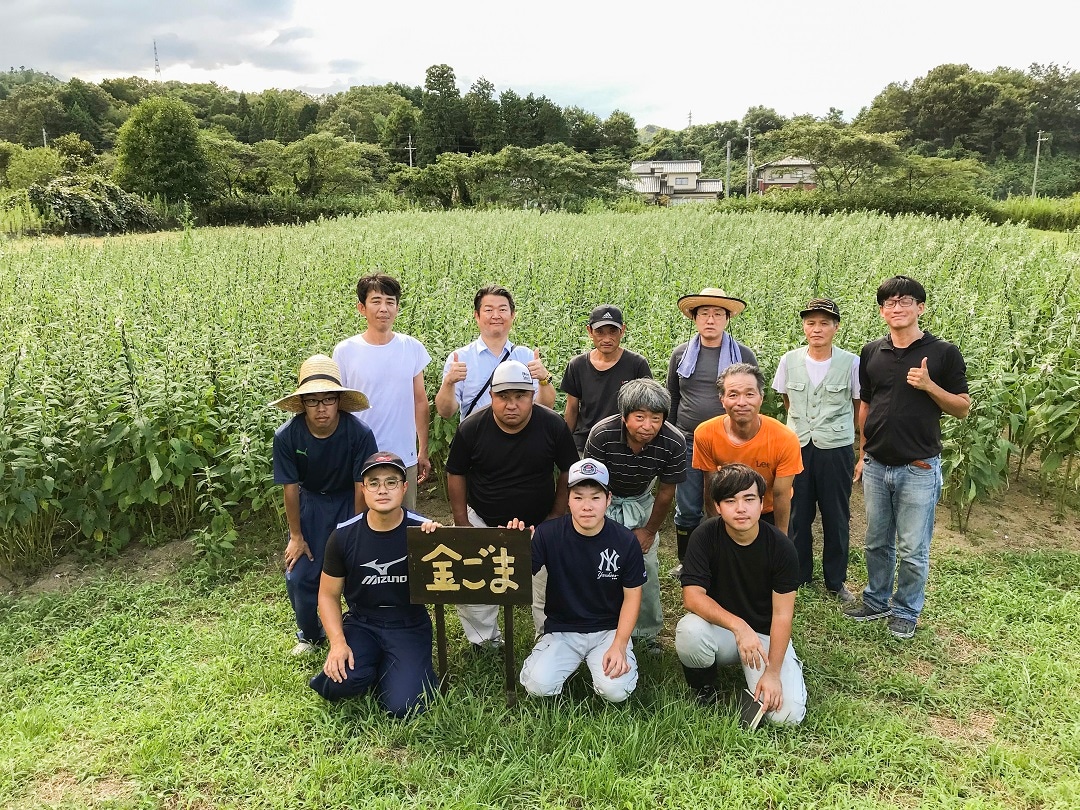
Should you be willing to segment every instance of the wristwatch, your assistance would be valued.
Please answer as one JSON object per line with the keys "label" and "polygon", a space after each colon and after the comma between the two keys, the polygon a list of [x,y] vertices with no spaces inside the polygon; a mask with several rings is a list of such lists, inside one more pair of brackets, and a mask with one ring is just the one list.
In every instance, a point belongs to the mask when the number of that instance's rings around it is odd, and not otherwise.
{"label": "wristwatch", "polygon": [[540,386],[551,385],[552,375],[549,374],[545,379],[539,380]]}

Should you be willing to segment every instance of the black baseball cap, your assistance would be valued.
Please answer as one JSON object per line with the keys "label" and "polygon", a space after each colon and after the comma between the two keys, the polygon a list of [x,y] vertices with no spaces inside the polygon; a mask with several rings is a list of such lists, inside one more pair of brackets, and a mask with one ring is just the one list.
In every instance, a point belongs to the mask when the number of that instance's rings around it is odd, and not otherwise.
{"label": "black baseball cap", "polygon": [[361,476],[365,475],[370,470],[379,466],[390,466],[399,470],[403,476],[407,476],[406,466],[401,458],[395,454],[388,452],[378,452],[368,457],[363,463],[361,472]]}
{"label": "black baseball cap", "polygon": [[590,315],[588,326],[595,327],[607,325],[612,325],[620,327],[624,326],[623,314],[620,308],[612,305],[603,304],[593,309]]}
{"label": "black baseball cap", "polygon": [[806,306],[800,313],[800,318],[804,318],[812,312],[822,312],[834,316],[839,321],[841,317],[839,308],[834,300],[827,298],[814,298],[809,301]]}

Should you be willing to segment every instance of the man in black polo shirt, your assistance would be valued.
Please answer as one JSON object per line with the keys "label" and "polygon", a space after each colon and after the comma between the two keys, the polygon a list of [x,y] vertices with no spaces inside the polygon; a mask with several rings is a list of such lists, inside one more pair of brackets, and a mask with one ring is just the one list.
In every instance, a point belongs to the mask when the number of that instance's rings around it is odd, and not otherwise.
{"label": "man in black polo shirt", "polygon": [[935,511],[942,487],[940,418],[943,412],[963,420],[970,409],[965,363],[957,347],[921,329],[917,320],[925,310],[926,292],[920,283],[904,275],[884,280],[876,292],[879,311],[889,328],[889,334],[864,346],[860,358],[860,457],[853,478],[862,478],[867,516],[865,547],[868,581],[861,602],[844,610],[852,620],[865,621],[888,617],[888,631],[898,639],[912,638],[924,603]]}
{"label": "man in black polo shirt", "polygon": [[[686,479],[686,449],[683,434],[667,421],[671,401],[669,391],[652,379],[635,379],[626,383],[618,392],[617,401],[619,412],[598,422],[590,433],[586,443],[585,456],[605,464],[610,473],[612,500],[606,516],[632,530],[641,546],[648,576],[643,588],[642,601],[634,636],[643,649],[655,654],[661,652],[657,636],[663,626],[658,573],[659,530],[672,505],[677,485]],[[652,491],[654,480],[658,481],[655,498]]]}
{"label": "man in black polo shirt", "polygon": [[[533,402],[533,379],[526,365],[510,359],[497,366],[491,383],[492,403],[463,420],[452,442],[446,463],[448,495],[456,526],[505,526],[516,518],[529,527],[565,513],[568,499],[567,471],[579,458],[569,429],[559,414]],[[492,648],[501,646],[502,638],[497,624],[498,606],[460,605],[456,608],[466,636],[475,646]],[[561,470],[556,480],[555,469]]]}

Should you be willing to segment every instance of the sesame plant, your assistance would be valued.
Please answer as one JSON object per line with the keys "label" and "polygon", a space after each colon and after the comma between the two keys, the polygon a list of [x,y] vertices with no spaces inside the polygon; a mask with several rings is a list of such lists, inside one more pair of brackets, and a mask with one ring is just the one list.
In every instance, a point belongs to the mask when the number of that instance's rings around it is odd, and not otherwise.
{"label": "sesame plant", "polygon": [[[1019,226],[862,213],[823,216],[767,213],[726,213],[698,207],[688,210],[535,216],[513,211],[384,214],[268,229],[186,229],[178,234],[8,242],[0,252],[0,473],[0,561],[30,568],[71,548],[111,555],[136,538],[148,543],[202,531],[228,540],[234,520],[277,520],[279,497],[270,480],[271,438],[283,415],[266,404],[291,390],[301,360],[362,329],[355,308],[355,278],[378,269],[399,277],[405,289],[397,328],[422,340],[432,357],[425,379],[433,397],[447,353],[476,337],[471,295],[484,283],[503,282],[516,296],[517,320],[510,339],[536,348],[557,378],[570,358],[588,345],[585,324],[589,308],[602,301],[621,305],[630,324],[626,345],[646,356],[661,380],[672,348],[690,337],[692,326],[674,307],[678,295],[717,285],[750,302],[729,328],[756,352],[769,377],[782,354],[803,340],[797,313],[808,298],[821,293],[837,299],[844,315],[837,343],[853,351],[885,332],[873,299],[879,280],[899,272],[921,279],[930,294],[923,327],[961,346],[976,402],[968,421],[944,420],[946,501],[962,525],[972,504],[1006,482],[1011,463],[1033,452],[1044,454],[1044,469],[1064,500],[1077,484],[1068,430],[1076,416],[1076,388],[1056,381],[1077,373],[1079,255],[1076,240],[1050,241]],[[443,459],[454,428],[435,417],[431,437],[432,458]],[[1037,424],[1062,423],[1053,429],[1030,429],[1030,410]],[[765,412],[779,413],[779,399],[769,397]]]}

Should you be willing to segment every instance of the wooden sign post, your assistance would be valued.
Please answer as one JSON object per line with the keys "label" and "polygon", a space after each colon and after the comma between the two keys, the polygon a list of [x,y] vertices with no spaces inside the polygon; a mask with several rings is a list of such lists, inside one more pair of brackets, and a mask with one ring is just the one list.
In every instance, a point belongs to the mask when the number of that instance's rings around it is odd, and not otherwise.
{"label": "wooden sign post", "polygon": [[436,634],[439,673],[443,690],[447,683],[447,661],[444,604],[478,604],[503,606],[504,628],[504,658],[506,703],[508,707],[516,704],[516,668],[514,650],[513,606],[532,604],[531,535],[528,531],[497,528],[444,527],[427,534],[413,526],[407,530],[410,597],[413,604],[433,604],[435,608]]}

